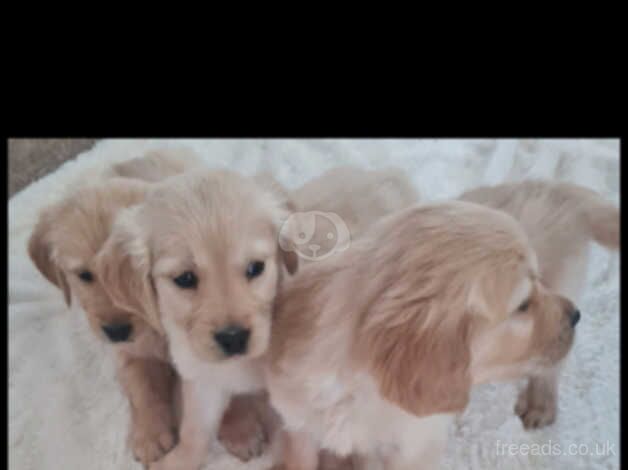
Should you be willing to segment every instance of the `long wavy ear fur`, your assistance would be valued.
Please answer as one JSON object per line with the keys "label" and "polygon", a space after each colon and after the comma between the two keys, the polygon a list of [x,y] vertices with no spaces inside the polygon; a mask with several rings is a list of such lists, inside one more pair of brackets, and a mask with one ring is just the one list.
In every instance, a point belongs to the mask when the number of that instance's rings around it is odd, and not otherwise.
{"label": "long wavy ear fur", "polygon": [[134,208],[125,210],[120,216],[110,236],[97,257],[97,274],[100,278],[103,286],[112,300],[118,307],[135,313],[146,319],[151,325],[159,331],[163,331],[158,312],[156,301],[156,292],[150,276],[150,253],[146,242],[137,230],[133,230],[133,224],[132,220]]}
{"label": "long wavy ear fur", "polygon": [[28,243],[28,252],[31,259],[38,270],[47,280],[62,290],[66,304],[71,306],[71,295],[69,285],[65,275],[52,256],[53,247],[49,238],[49,234],[52,228],[52,219],[49,212],[45,210],[41,215]]}
{"label": "long wavy ear fur", "polygon": [[[277,221],[278,225],[277,229],[278,237],[281,236],[281,226],[288,218],[290,214],[297,212],[297,208],[288,190],[281,185],[269,172],[260,172],[254,176],[255,182],[264,190],[269,192],[279,203],[280,208],[283,213],[281,220]],[[284,250],[282,246],[289,242],[285,240],[281,243],[278,238],[278,252],[282,262],[290,274],[294,274],[298,269],[298,255],[295,250],[288,249]]]}
{"label": "long wavy ear fur", "polygon": [[471,380],[469,373],[470,357],[469,331],[470,319],[463,317],[458,325],[440,325],[433,327],[426,327],[422,325],[421,317],[427,314],[419,311],[412,312],[405,321],[390,327],[384,325],[371,327],[362,340],[370,349],[370,365],[372,374],[379,383],[380,392],[385,398],[411,413],[420,416],[438,413],[458,412],[465,408],[469,399]]}

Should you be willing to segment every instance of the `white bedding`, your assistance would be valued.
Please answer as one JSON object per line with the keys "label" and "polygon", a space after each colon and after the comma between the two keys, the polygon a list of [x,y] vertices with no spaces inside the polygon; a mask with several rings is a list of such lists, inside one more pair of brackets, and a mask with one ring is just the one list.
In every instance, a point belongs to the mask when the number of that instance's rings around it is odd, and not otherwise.
{"label": "white bedding", "polygon": [[[500,140],[216,140],[152,141],[106,140],[14,196],[9,204],[9,468],[17,470],[78,469],[139,469],[126,445],[129,414],[127,404],[114,379],[114,363],[106,345],[95,340],[76,304],[69,312],[59,291],[44,280],[30,262],[25,246],[40,208],[61,197],[66,189],[94,180],[106,165],[140,155],[149,148],[185,144],[197,151],[210,166],[228,167],[250,175],[262,169],[272,171],[280,182],[293,189],[327,169],[345,163],[367,168],[395,166],[405,169],[421,193],[423,200],[447,199],[478,185],[535,177],[565,180],[591,187],[619,205],[619,141],[561,140]],[[583,315],[575,345],[562,374],[558,422],[540,431],[526,432],[512,411],[518,384],[487,385],[475,390],[470,406],[452,430],[443,469],[615,469],[619,467],[619,257],[593,244],[587,287],[579,304]],[[267,457],[243,465],[215,445],[207,469],[261,469],[269,466]],[[513,454],[505,445],[518,445]],[[519,444],[537,444],[527,449]]]}

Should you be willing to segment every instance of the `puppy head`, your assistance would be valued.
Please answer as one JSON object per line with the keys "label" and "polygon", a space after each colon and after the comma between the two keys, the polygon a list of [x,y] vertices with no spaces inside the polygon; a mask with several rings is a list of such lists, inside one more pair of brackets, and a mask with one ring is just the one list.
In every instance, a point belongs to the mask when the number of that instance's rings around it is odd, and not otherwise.
{"label": "puppy head", "polygon": [[115,215],[122,208],[138,202],[143,197],[146,188],[143,183],[119,179],[113,179],[105,183],[88,188],[80,189],[60,202],[43,210],[28,243],[28,252],[37,269],[52,283],[62,290],[68,307],[74,294],[87,316],[90,326],[98,336],[112,342],[130,341],[143,326],[143,321],[132,316],[129,312],[115,307],[102,285],[102,280],[96,275],[95,260],[99,251],[109,235]]}
{"label": "puppy head", "polygon": [[169,338],[173,358],[177,361],[177,351],[184,349],[189,358],[212,362],[233,358],[255,357],[264,353],[268,344],[272,308],[284,265],[290,270],[292,266],[278,246],[278,228],[288,214],[287,201],[254,180],[228,171],[212,171],[199,174],[188,174],[173,178],[152,191],[143,204],[129,210],[118,218],[114,232],[99,257],[99,270],[114,301],[119,305],[137,312],[143,311],[153,324],[161,323]]}
{"label": "puppy head", "polygon": [[[530,264],[522,263],[506,272],[497,270],[478,282],[470,297],[470,308],[477,312],[488,312],[486,321],[479,325],[471,345],[472,351],[471,375],[474,383],[480,383],[516,379],[550,369],[564,358],[571,348],[575,335],[575,326],[580,318],[580,313],[575,305],[568,299],[548,290],[541,281],[535,263]],[[478,290],[485,290],[481,294]]]}
{"label": "puppy head", "polygon": [[453,202],[421,206],[396,214],[380,225],[376,244],[366,251],[368,268],[361,269],[366,283],[360,291],[374,293],[359,321],[356,343],[359,356],[366,360],[383,396],[409,412],[419,415],[462,411],[468,403],[471,384],[524,376],[536,368],[550,366],[563,358],[570,349],[574,334],[574,307],[568,300],[547,291],[538,280],[536,258],[524,233],[515,220],[504,213],[468,203]]}
{"label": "puppy head", "polygon": [[281,227],[280,236],[280,247],[287,251],[295,251],[300,257],[309,261],[315,261],[322,260],[336,253],[344,252],[349,246],[351,238],[349,229],[343,220],[335,213],[315,211],[293,213]]}

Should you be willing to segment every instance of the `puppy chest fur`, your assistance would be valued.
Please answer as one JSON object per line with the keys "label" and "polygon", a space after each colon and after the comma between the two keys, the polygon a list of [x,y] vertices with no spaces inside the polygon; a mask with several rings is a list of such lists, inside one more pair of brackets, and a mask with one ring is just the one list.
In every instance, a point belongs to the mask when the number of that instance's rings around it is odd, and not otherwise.
{"label": "puppy chest fur", "polygon": [[301,382],[302,386],[280,387],[271,390],[273,404],[283,411],[286,428],[291,431],[307,431],[320,447],[342,456],[354,454],[367,455],[413,454],[418,455],[436,444],[440,448],[453,414],[439,414],[420,418],[405,411],[382,398],[373,379],[366,373],[362,372],[356,375],[351,374],[341,378],[339,374],[311,373]]}
{"label": "puppy chest fur", "polygon": [[191,348],[183,330],[172,319],[164,317],[164,328],[168,337],[171,357],[181,377],[185,380],[201,382],[199,387],[204,387],[223,390],[227,394],[245,393],[258,391],[263,388],[263,379],[259,359],[234,359],[229,361],[209,362],[200,359]]}

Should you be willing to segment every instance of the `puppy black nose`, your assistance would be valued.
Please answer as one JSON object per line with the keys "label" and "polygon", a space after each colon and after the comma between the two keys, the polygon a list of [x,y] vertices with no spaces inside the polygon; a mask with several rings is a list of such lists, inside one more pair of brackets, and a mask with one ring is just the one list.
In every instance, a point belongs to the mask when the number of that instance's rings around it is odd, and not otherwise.
{"label": "puppy black nose", "polygon": [[223,329],[214,334],[214,338],[226,355],[229,356],[240,354],[244,354],[246,352],[248,340],[250,335],[250,330],[235,326],[230,326]]}
{"label": "puppy black nose", "polygon": [[103,325],[102,329],[111,342],[120,342],[127,341],[131,335],[132,329],[132,325],[127,323],[122,323],[118,324]]}
{"label": "puppy black nose", "polygon": [[578,309],[574,309],[571,313],[570,318],[571,326],[574,327],[579,321],[581,317],[580,311]]}

